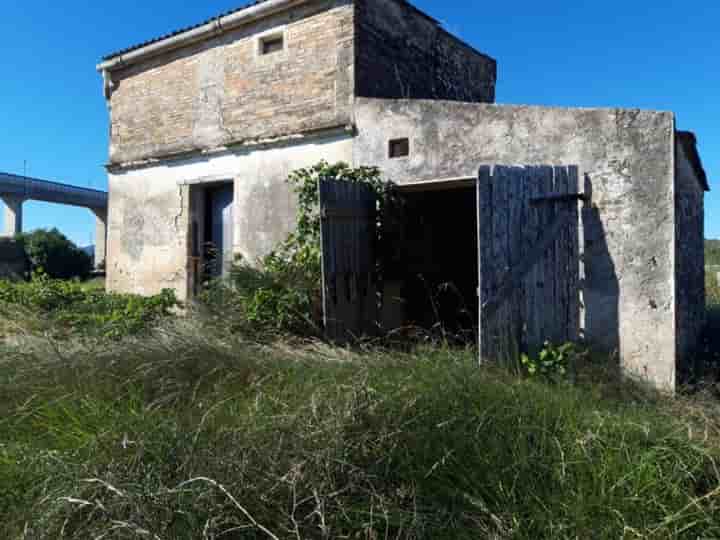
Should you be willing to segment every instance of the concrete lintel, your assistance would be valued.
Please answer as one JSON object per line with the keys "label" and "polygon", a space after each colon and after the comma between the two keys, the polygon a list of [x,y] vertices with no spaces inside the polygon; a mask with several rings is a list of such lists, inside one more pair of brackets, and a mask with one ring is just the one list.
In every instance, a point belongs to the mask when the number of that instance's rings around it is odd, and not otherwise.
{"label": "concrete lintel", "polygon": [[408,182],[397,185],[397,189],[404,192],[427,191],[437,190],[458,189],[473,187],[477,181],[477,177],[467,176],[456,177]]}
{"label": "concrete lintel", "polygon": [[161,155],[154,155],[141,159],[107,163],[105,167],[108,172],[115,173],[146,168],[183,161],[195,158],[208,158],[226,154],[289,146],[332,137],[356,133],[356,127],[352,125],[332,123],[327,125],[294,133],[282,134],[272,137],[260,139],[248,139],[229,142],[213,148],[194,148]]}

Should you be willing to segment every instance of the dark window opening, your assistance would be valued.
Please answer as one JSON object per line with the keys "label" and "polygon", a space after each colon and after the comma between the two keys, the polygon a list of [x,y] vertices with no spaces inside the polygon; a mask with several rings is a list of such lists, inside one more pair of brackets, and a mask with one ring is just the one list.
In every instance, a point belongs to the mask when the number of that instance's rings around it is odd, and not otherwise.
{"label": "dark window opening", "polygon": [[261,39],[261,54],[263,55],[270,54],[276,52],[282,51],[284,47],[284,39],[282,35],[277,35]]}
{"label": "dark window opening", "polygon": [[389,141],[389,157],[394,158],[405,157],[409,155],[409,138],[404,138],[402,139],[397,139]]}

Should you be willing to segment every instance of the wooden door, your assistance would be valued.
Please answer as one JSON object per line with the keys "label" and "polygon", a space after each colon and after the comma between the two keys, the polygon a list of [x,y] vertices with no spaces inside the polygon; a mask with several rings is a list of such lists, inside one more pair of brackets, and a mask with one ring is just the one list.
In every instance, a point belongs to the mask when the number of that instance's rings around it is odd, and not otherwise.
{"label": "wooden door", "polygon": [[365,335],[374,333],[378,314],[375,264],[376,220],[376,195],[372,188],[366,184],[322,179],[319,184],[321,219],[324,321],[326,334],[331,339],[342,342]]}
{"label": "wooden door", "polygon": [[579,205],[582,198],[577,167],[530,166],[526,167],[484,166],[480,169],[478,184],[479,293],[480,297],[479,332],[481,360],[515,363],[521,352],[533,352],[542,347],[545,341],[556,343],[578,340],[580,331],[580,297],[579,286],[580,264]]}

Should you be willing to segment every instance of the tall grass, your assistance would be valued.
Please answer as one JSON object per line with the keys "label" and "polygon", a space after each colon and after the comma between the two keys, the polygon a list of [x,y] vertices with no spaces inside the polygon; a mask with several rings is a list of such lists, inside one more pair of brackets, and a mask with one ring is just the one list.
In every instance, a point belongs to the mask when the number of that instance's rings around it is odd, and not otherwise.
{"label": "tall grass", "polygon": [[718,272],[710,271],[706,273],[706,280],[707,302],[709,308],[714,311],[720,308],[720,283],[717,278],[720,274],[720,270],[716,271]]}
{"label": "tall grass", "polygon": [[478,369],[473,350],[421,349],[406,353],[370,349],[358,354],[313,343],[281,342],[262,347],[191,318],[165,327],[150,337],[102,346],[35,340],[0,350],[0,537],[33,539],[144,538],[161,539],[306,538],[420,539],[534,538],[720,538],[719,420],[715,404],[664,400],[645,390],[607,377],[586,377],[574,385],[549,386],[490,369]]}

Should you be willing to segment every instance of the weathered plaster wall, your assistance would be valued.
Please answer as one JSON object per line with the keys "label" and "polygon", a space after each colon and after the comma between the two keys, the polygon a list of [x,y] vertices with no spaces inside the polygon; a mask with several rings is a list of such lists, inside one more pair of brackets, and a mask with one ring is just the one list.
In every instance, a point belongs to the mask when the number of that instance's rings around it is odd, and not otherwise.
{"label": "weathered plaster wall", "polygon": [[[232,143],[314,130],[350,123],[354,80],[354,9],[351,0],[315,0],[289,10],[226,33],[205,42],[171,52],[113,72],[112,77],[115,87],[110,99],[111,125],[110,164],[133,162],[201,149],[215,148]],[[285,51],[260,56],[258,36],[284,32]]]}
{"label": "weathered plaster wall", "polygon": [[164,288],[174,288],[181,298],[185,298],[191,285],[189,278],[190,232],[189,220],[191,188],[229,180],[235,182],[235,203],[234,252],[252,262],[274,248],[295,226],[296,201],[285,180],[291,170],[314,164],[321,159],[350,162],[352,158],[352,137],[346,133],[328,133],[307,139],[268,146],[250,147],[192,159],[169,161],[157,165],[110,173],[110,195],[107,281],[109,290],[152,295]]}
{"label": "weathered plaster wall", "polygon": [[356,95],[365,97],[386,98],[444,99],[472,102],[494,102],[497,67],[495,60],[477,51],[443,29],[437,22],[415,9],[403,0],[355,0],[357,37],[356,42]]}
{"label": "weathered plaster wall", "polygon": [[704,218],[704,198],[705,190],[690,163],[683,144],[678,140],[676,146],[676,258],[677,329],[678,357],[682,366],[684,358],[689,362],[703,330],[706,318],[705,291]]}
{"label": "weathered plaster wall", "polygon": [[[517,106],[504,106],[423,101],[357,99],[355,113],[359,135],[354,150],[355,165],[378,165],[387,177],[399,183],[477,175],[479,164],[541,164],[578,166],[593,201],[583,209],[583,247],[585,254],[585,279],[582,292],[585,308],[583,324],[587,339],[610,350],[618,350],[624,369],[649,379],[661,387],[675,388],[675,259],[674,122],[672,113],[610,109],[569,109]],[[409,137],[410,157],[388,159],[388,138]]]}

